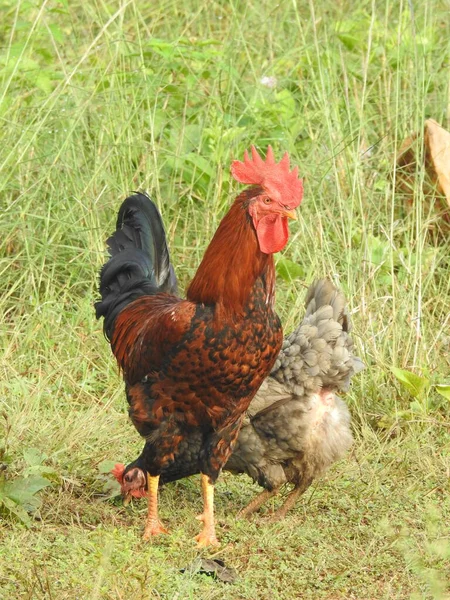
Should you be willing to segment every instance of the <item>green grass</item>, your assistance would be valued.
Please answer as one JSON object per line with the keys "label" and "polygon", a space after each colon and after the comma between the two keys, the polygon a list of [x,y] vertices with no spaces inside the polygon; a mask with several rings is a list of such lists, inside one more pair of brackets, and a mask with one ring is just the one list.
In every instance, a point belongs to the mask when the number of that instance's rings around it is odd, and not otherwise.
{"label": "green grass", "polygon": [[[425,117],[450,126],[448,3],[443,0],[370,2],[210,1],[48,2],[4,0],[0,7],[0,172],[1,416],[4,433],[0,458],[8,481],[45,474],[53,483],[40,493],[41,505],[28,527],[4,512],[0,528],[0,586],[5,598],[210,599],[217,598],[450,599],[449,405],[433,388],[415,398],[393,377],[390,366],[411,370],[435,383],[450,382],[450,242],[440,214],[442,199],[424,196],[422,185],[427,176],[419,161],[410,195],[396,188],[395,154],[404,138],[422,128]],[[146,546],[140,539],[145,510],[143,502],[126,510],[104,495],[105,480],[97,466],[104,460],[132,460],[142,444],[126,415],[124,392],[109,348],[93,315],[98,270],[105,258],[105,239],[112,230],[119,203],[131,189],[147,189],[161,208],[179,281],[184,289],[238,186],[229,179],[229,164],[253,143],[263,149],[271,142],[278,156],[287,149],[305,178],[305,198],[283,257],[300,265],[301,278],[277,280],[277,306],[287,332],[301,319],[305,287],[316,277],[329,276],[345,290],[352,314],[357,352],[367,364],[346,398],[352,412],[356,442],[351,453],[310,490],[283,523],[270,526],[261,515],[248,524],[233,517],[258,489],[245,477],[222,476],[217,488],[218,532],[223,543],[217,555],[239,572],[238,582],[228,586],[201,575],[179,572],[198,556],[192,541],[200,526],[194,518],[201,503],[197,478],[168,486],[161,497],[162,515],[172,535]],[[261,77],[276,77],[276,88],[264,87]],[[34,466],[27,457],[33,447],[39,451]]]}

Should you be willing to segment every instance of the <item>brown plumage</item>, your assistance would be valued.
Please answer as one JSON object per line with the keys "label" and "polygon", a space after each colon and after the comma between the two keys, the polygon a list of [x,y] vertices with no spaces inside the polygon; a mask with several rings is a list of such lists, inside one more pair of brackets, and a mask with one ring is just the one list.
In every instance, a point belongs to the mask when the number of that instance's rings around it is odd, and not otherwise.
{"label": "brown plumage", "polygon": [[244,191],[235,201],[221,223],[183,300],[176,296],[176,279],[170,263],[161,217],[150,200],[141,194],[128,198],[120,208],[116,232],[108,241],[112,257],[102,269],[100,287],[102,299],[96,306],[98,315],[105,318],[105,331],[124,376],[130,416],[139,433],[146,438],[143,468],[148,475],[149,507],[145,538],[165,531],[157,516],[157,488],[160,475],[174,463],[185,445],[193,438],[199,440],[195,458],[197,470],[201,472],[204,501],[204,528],[197,540],[200,545],[216,544],[213,514],[213,485],[229,457],[241,426],[243,415],[262,382],[272,368],[282,344],[281,323],[273,310],[275,273],[272,253],[287,243],[287,219],[301,200],[301,186],[294,186],[291,172],[286,187],[286,159],[280,169],[269,151],[265,164],[260,157],[257,168],[264,175],[266,168],[271,175],[270,184],[272,190],[276,176],[285,195],[276,200],[269,196],[263,183]]}
{"label": "brown plumage", "polygon": [[[224,468],[234,473],[246,473],[265,490],[240,513],[249,516],[286,484],[292,484],[293,488],[286,501],[273,518],[282,518],[294,504],[296,500],[330,465],[343,456],[352,443],[349,412],[343,400],[335,394],[348,391],[352,376],[364,367],[362,361],[353,354],[353,343],[350,336],[351,326],[344,295],[329,281],[320,279],[311,286],[306,297],[306,313],[301,323],[285,340],[271,374],[263,383],[249,406],[233,452]],[[196,458],[202,437],[193,435],[187,443],[182,442],[176,460],[161,473],[161,481],[168,482],[198,473],[198,466]],[[145,494],[146,481],[143,458],[146,452],[145,448],[140,457],[128,466],[116,465],[115,476],[122,486],[123,493],[140,497]]]}

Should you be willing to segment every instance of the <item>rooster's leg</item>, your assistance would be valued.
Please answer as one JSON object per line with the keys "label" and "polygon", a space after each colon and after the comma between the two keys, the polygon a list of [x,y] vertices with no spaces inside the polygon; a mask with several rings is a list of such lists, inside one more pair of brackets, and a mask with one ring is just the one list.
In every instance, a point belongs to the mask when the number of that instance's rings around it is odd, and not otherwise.
{"label": "rooster's leg", "polygon": [[277,494],[280,488],[276,488],[271,491],[265,490],[257,496],[244,508],[239,511],[237,516],[241,518],[247,518],[251,516],[255,512],[270,498]]}
{"label": "rooster's leg", "polygon": [[213,546],[219,545],[215,532],[214,513],[214,486],[211,482],[209,476],[202,473],[201,476],[201,480],[204,508],[203,513],[196,518],[204,522],[203,530],[196,538],[198,548],[214,545]]}
{"label": "rooster's leg", "polygon": [[270,519],[271,522],[276,522],[284,519],[289,510],[293,508],[299,496],[305,492],[307,488],[311,485],[313,479],[307,480],[299,484],[296,484],[294,488],[288,496],[285,502],[273,515]]}
{"label": "rooster's leg", "polygon": [[148,510],[147,519],[144,532],[143,539],[148,540],[153,536],[163,533],[168,533],[167,529],[165,529],[159,520],[158,515],[158,488],[159,476],[152,476],[148,472]]}

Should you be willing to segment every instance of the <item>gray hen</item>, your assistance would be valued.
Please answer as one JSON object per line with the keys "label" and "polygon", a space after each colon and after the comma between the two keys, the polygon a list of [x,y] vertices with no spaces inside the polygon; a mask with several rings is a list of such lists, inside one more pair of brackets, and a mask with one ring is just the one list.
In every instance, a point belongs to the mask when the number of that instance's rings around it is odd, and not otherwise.
{"label": "gray hen", "polygon": [[344,296],[329,280],[319,280],[310,287],[306,299],[306,314],[300,326],[286,338],[272,373],[259,390],[248,409],[235,449],[225,468],[234,473],[245,473],[266,489],[240,513],[247,516],[256,510],[269,498],[277,493],[283,484],[290,483],[295,486],[283,505],[273,517],[282,518],[311,483],[346,452],[352,443],[349,412],[346,405],[334,392],[349,390],[351,376],[364,368],[362,361],[353,355],[353,343],[349,334],[351,327]]}

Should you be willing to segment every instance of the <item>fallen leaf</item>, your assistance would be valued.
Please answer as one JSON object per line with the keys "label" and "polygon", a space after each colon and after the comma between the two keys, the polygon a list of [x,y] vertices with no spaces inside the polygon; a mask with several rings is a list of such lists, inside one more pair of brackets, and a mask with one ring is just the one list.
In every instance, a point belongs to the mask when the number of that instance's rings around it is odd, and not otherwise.
{"label": "fallen leaf", "polygon": [[225,583],[234,583],[237,578],[237,574],[234,568],[226,567],[224,561],[217,559],[209,559],[199,558],[192,563],[188,565],[185,569],[181,569],[181,572],[188,572],[194,574],[205,574],[213,577]]}
{"label": "fallen leaf", "polygon": [[416,174],[418,156],[423,155],[426,172],[432,184],[425,182],[423,190],[425,196],[431,196],[435,187],[446,200],[442,200],[443,217],[450,224],[450,133],[433,119],[427,119],[424,124],[423,141],[423,148],[419,148],[419,133],[417,132],[404,140],[397,155],[397,189],[411,198],[414,192],[417,179],[417,172]]}
{"label": "fallen leaf", "polygon": [[449,209],[450,207],[450,133],[432,119],[428,119],[425,123],[425,133],[424,140],[427,151],[427,158],[429,153],[431,164],[435,174],[440,191],[445,195]]}

